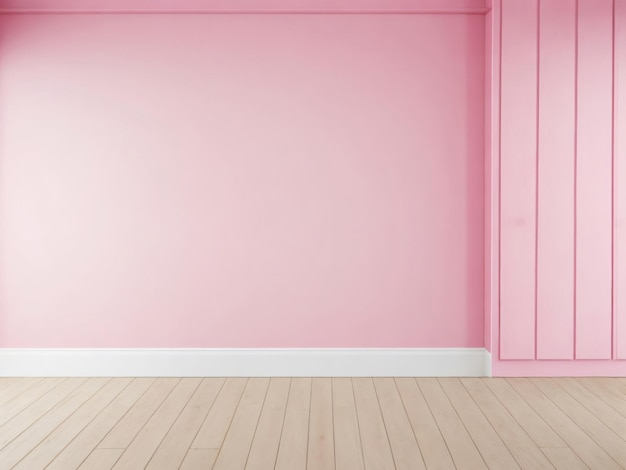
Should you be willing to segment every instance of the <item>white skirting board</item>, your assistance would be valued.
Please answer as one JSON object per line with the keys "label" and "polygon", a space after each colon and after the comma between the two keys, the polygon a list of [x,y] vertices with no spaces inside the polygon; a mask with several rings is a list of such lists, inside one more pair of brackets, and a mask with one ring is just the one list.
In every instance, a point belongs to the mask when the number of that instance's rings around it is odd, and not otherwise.
{"label": "white skirting board", "polygon": [[327,377],[338,377],[342,376],[363,377],[407,376],[436,377],[454,376],[477,377],[491,375],[491,354],[483,348],[420,348],[398,349],[309,348],[303,349],[147,349],[0,349],[0,377],[7,377],[167,377],[278,377],[282,376]]}

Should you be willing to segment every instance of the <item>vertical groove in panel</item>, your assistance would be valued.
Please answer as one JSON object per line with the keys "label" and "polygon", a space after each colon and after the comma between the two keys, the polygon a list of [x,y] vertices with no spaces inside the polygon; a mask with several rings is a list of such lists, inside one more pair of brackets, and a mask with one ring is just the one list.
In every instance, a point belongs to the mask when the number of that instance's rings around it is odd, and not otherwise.
{"label": "vertical groove in panel", "polygon": [[615,190],[615,182],[614,178],[615,170],[615,72],[615,0],[611,0],[611,41],[610,45],[611,55],[611,125],[610,129],[611,135],[611,172],[610,176],[611,184],[610,194],[611,200],[610,224],[611,247],[610,260],[611,264],[610,275],[611,277],[610,290],[610,358],[614,360],[616,355],[615,334],[615,316],[614,293],[614,268],[615,236],[614,225],[615,202],[614,198]]}
{"label": "vertical groove in panel", "polygon": [[626,359],[626,305],[622,299],[626,293],[626,0],[616,0],[614,10],[614,23],[615,27],[614,40],[614,119],[613,123],[614,141],[614,238],[614,309],[616,355],[617,359]]}
{"label": "vertical groove in panel", "polygon": [[493,0],[492,5],[492,44],[493,48],[492,57],[492,101],[492,110],[493,114],[492,119],[492,162],[493,166],[492,171],[491,195],[492,203],[496,206],[492,210],[493,221],[492,226],[493,233],[492,242],[492,258],[491,265],[492,269],[491,296],[492,306],[495,310],[491,316],[491,346],[498,349],[493,351],[493,359],[499,358],[500,344],[499,326],[500,322],[500,159],[500,138],[501,108],[500,104],[501,94],[500,84],[501,80],[501,6],[499,0]]}
{"label": "vertical groove in panel", "polygon": [[498,186],[497,190],[498,198],[498,300],[497,298],[498,306],[498,357],[503,360],[502,349],[502,335],[500,331],[502,323],[502,300],[501,290],[502,286],[501,275],[501,271],[502,247],[501,243],[502,237],[502,212],[501,208],[502,196],[502,137],[501,133],[502,125],[502,32],[503,6],[500,2],[499,9],[499,33],[498,40],[499,44],[498,73]]}
{"label": "vertical groove in panel", "polygon": [[576,274],[576,357],[582,359],[611,359],[612,279],[612,131],[612,0],[579,0],[578,81],[577,177]]}
{"label": "vertical groove in panel", "polygon": [[574,206],[574,244],[573,259],[574,277],[573,294],[572,298],[573,302],[573,333],[572,356],[576,359],[577,318],[577,292],[576,288],[577,284],[577,258],[576,254],[577,250],[577,233],[576,229],[577,225],[577,196],[578,162],[578,78],[578,69],[579,65],[578,60],[579,26],[579,0],[575,0],[575,64],[574,87],[574,137],[573,141],[574,149],[574,188],[573,192]]}
{"label": "vertical groove in panel", "polygon": [[574,346],[573,332],[574,318],[574,228],[575,88],[575,48],[576,0],[541,0],[540,5],[538,86],[537,194],[537,359],[572,359]]}
{"label": "vertical groove in panel", "polygon": [[537,29],[537,16],[538,0],[530,2],[506,2],[506,10],[502,8],[501,85],[501,182],[500,195],[501,203],[500,274],[501,290],[500,359],[535,359],[535,277],[536,157]]}
{"label": "vertical groove in panel", "polygon": [[484,94],[485,98],[484,115],[484,153],[485,157],[484,170],[484,263],[483,271],[484,281],[484,299],[483,338],[485,348],[491,352],[491,318],[492,306],[490,297],[491,289],[491,252],[492,234],[491,230],[492,224],[492,195],[490,189],[491,185],[492,161],[491,133],[492,105],[491,91],[492,87],[491,73],[492,57],[492,44],[493,38],[491,25],[492,13],[490,10],[485,16],[485,45],[484,64],[485,68],[484,83]]}
{"label": "vertical groove in panel", "polygon": [[538,310],[538,280],[539,230],[539,136],[540,114],[540,75],[541,71],[540,56],[541,26],[541,2],[539,1],[537,6],[536,17],[536,21],[537,25],[536,30],[536,86],[535,123],[535,222],[534,281],[534,359],[537,359],[537,338],[538,334],[537,330]]}

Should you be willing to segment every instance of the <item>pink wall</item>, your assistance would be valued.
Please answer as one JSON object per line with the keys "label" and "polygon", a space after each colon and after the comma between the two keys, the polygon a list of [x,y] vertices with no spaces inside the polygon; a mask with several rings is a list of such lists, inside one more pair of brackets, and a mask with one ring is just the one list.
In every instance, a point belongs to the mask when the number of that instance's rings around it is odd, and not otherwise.
{"label": "pink wall", "polygon": [[533,0],[523,2],[503,1],[496,4],[501,10],[501,89],[491,89],[502,97],[498,116],[501,147],[491,155],[499,156],[500,249],[499,298],[500,311],[493,311],[495,341],[500,347],[494,365],[494,373],[506,375],[585,374],[626,373],[626,363],[614,359],[625,359],[626,313],[621,296],[626,291],[624,281],[624,190],[626,183],[623,168],[626,115],[624,109],[626,64],[624,42],[626,35],[626,0]]}
{"label": "pink wall", "polygon": [[[491,90],[493,86],[493,68],[494,64],[493,55],[494,42],[493,25],[493,13],[491,9],[485,16],[485,65],[484,84],[485,102],[484,109],[485,113],[484,118],[484,153],[485,157],[484,164],[484,194],[488,196],[492,193],[491,189],[492,175],[493,170],[490,158],[493,146],[492,139],[493,134],[491,127],[493,112],[493,99]],[[492,277],[492,267],[491,248],[494,238],[492,232],[492,209],[493,205],[490,197],[484,197],[484,314],[484,346],[490,352],[492,348],[491,343],[492,330],[491,314],[492,308],[491,296],[492,288],[491,283]]]}
{"label": "pink wall", "polygon": [[1,17],[0,73],[0,345],[4,347],[478,347],[483,345],[483,155],[484,15],[6,15]]}
{"label": "pink wall", "polygon": [[614,313],[615,354],[618,359],[626,359],[626,196],[626,0],[617,0],[615,6],[615,78],[614,93],[615,93],[613,126],[614,130],[614,215],[615,219],[614,228],[614,286],[613,291]]}

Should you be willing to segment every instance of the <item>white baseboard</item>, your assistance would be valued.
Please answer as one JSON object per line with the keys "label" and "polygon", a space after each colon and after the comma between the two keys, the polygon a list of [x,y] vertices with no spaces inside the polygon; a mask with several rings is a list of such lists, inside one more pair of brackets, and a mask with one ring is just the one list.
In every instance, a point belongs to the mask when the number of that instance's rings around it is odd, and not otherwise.
{"label": "white baseboard", "polygon": [[432,376],[436,377],[453,376],[489,376],[491,371],[491,354],[483,348],[381,349],[376,348],[366,349],[287,349],[0,349],[0,377],[72,377],[76,376],[135,377],[155,376],[164,377],[207,377],[243,376],[247,377],[300,376],[310,377],[365,376]]}

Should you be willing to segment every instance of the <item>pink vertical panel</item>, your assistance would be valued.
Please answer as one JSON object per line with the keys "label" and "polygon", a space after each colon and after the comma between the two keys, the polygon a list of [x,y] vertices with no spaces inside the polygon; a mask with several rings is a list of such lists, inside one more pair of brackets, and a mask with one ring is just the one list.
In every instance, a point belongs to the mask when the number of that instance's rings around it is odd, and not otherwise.
{"label": "pink vertical panel", "polygon": [[537,244],[537,359],[573,359],[574,307],[574,209],[575,67],[576,0],[542,0],[540,4],[539,84],[538,187]]}
{"label": "pink vertical panel", "polygon": [[492,134],[491,124],[492,120],[492,66],[493,62],[492,55],[493,45],[492,10],[485,14],[485,122],[484,130],[485,134],[485,177],[484,182],[485,196],[484,201],[485,205],[484,220],[484,304],[485,308],[484,325],[484,347],[491,352],[491,329],[492,323],[491,319],[492,309],[491,297],[492,261],[492,255],[491,251],[492,241],[492,193],[491,189],[492,179],[492,155],[493,147],[491,142]]}
{"label": "pink vertical panel", "polygon": [[494,349],[499,351],[500,317],[500,232],[500,121],[500,83],[501,69],[500,65],[501,49],[501,0],[493,0],[491,14],[491,29],[492,42],[491,57],[491,89],[490,93],[491,103],[490,143],[491,151],[490,157],[491,173],[490,186],[484,196],[490,198],[491,211],[489,215],[491,224],[490,229],[490,235],[489,260],[491,275],[488,282],[490,290],[490,308],[488,320],[490,324],[488,328],[491,334],[490,341],[494,359],[500,356]]}
{"label": "pink vertical panel", "polygon": [[614,176],[615,218],[615,237],[614,268],[615,278],[614,282],[616,342],[616,355],[618,359],[626,359],[626,218],[626,0],[615,0],[615,35],[614,39],[615,55],[614,74],[615,72],[614,119],[615,144],[614,153],[615,172]]}
{"label": "pink vertical panel", "polygon": [[576,359],[610,359],[612,352],[612,72],[612,52],[613,31],[612,18],[613,0],[579,0],[578,23],[577,153],[576,186]]}
{"label": "pink vertical panel", "polygon": [[501,359],[531,359],[535,357],[535,268],[536,186],[537,36],[537,15],[538,1],[503,2],[502,8],[501,81],[501,237],[501,264],[500,281],[501,285],[500,354]]}

